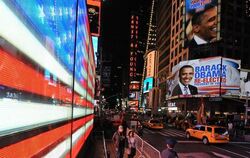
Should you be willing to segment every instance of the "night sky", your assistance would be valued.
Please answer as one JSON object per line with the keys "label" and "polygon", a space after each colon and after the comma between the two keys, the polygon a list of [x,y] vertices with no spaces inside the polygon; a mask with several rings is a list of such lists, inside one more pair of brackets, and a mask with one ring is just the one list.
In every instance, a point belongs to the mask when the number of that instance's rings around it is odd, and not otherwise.
{"label": "night sky", "polygon": [[[103,60],[107,61],[111,61],[110,63],[112,68],[111,73],[111,89],[105,89],[105,95],[108,96],[124,92],[125,85],[124,87],[124,83],[128,84],[128,77],[129,57],[130,35],[130,18],[132,10],[136,11],[140,8],[139,6],[146,2],[150,1],[152,0],[107,0],[103,2],[102,10],[101,33],[101,40]],[[123,68],[116,68],[121,66]]]}

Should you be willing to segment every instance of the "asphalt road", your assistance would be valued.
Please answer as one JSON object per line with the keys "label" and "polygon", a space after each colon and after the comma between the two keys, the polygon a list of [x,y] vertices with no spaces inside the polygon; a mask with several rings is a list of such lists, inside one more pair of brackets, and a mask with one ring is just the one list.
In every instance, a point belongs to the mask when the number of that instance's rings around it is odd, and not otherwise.
{"label": "asphalt road", "polygon": [[175,149],[180,157],[184,157],[193,158],[198,157],[206,158],[250,158],[250,142],[246,143],[247,142],[231,142],[227,144],[214,144],[206,145],[202,144],[201,140],[196,139],[192,138],[188,140],[185,137],[185,132],[183,131],[171,128],[166,128],[168,129],[156,130],[144,129],[144,133],[142,138],[156,148],[157,150],[162,151],[165,147],[165,142],[166,138],[175,138],[178,142],[178,143],[175,147]]}

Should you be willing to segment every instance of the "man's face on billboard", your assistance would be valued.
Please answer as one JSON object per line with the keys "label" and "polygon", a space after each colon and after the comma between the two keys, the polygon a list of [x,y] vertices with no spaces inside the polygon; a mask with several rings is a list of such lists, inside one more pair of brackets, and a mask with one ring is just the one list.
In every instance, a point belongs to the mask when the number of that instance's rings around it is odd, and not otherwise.
{"label": "man's face on billboard", "polygon": [[194,30],[195,34],[196,34],[201,38],[207,41],[212,41],[216,39],[217,27],[217,7],[213,7],[205,11],[203,15],[201,15],[201,20],[200,24],[198,24],[194,26]]}
{"label": "man's face on billboard", "polygon": [[191,81],[193,77],[194,73],[194,72],[193,68],[189,67],[185,67],[187,68],[183,68],[180,73],[180,77],[179,75],[180,79],[180,82],[184,85],[188,85]]}

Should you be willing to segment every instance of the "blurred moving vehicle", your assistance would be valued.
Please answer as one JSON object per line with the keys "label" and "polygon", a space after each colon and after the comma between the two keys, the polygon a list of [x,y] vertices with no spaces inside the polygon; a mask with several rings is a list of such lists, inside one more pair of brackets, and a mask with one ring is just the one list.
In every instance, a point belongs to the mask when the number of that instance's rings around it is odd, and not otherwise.
{"label": "blurred moving vehicle", "polygon": [[129,128],[134,131],[140,136],[144,135],[143,134],[143,127],[141,123],[139,122],[141,121],[135,120],[131,120],[129,121],[128,122],[128,128]]}
{"label": "blurred moving vehicle", "polygon": [[182,129],[182,130],[186,131],[186,129],[191,128],[195,125],[196,125],[197,122],[195,114],[191,113],[187,113],[187,114],[185,117],[183,114],[179,114],[171,121],[173,126],[174,127],[178,129]]}
{"label": "blurred moving vehicle", "polygon": [[143,122],[143,125],[148,128],[153,129],[163,129],[164,127],[163,123],[162,122],[162,121],[155,119],[150,119],[150,120]]}
{"label": "blurred moving vehicle", "polygon": [[202,140],[203,144],[216,143],[228,143],[229,141],[229,136],[228,132],[226,128],[219,126],[215,126],[201,125],[197,125],[192,128],[187,129],[186,132],[186,138],[189,139],[191,137],[197,138],[201,140]]}

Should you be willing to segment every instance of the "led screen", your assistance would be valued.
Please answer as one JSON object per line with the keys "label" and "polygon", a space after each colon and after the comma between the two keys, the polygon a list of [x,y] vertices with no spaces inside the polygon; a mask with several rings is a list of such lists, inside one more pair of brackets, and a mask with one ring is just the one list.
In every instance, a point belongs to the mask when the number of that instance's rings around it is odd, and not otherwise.
{"label": "led screen", "polygon": [[245,69],[242,69],[240,72],[240,80],[241,78],[240,83],[240,91],[241,89],[240,94],[242,97],[250,96],[250,71]]}
{"label": "led screen", "polygon": [[146,78],[144,81],[143,86],[143,93],[149,92],[149,90],[153,88],[153,79],[151,76],[150,78]]}
{"label": "led screen", "polygon": [[217,41],[219,38],[219,20],[218,16],[220,15],[219,10],[218,0],[186,0],[185,3],[185,9],[186,13],[185,20],[185,40],[186,46],[195,47],[199,45],[207,44],[213,42]]}
{"label": "led screen", "polygon": [[92,41],[90,37],[89,25],[85,0],[78,3],[76,0],[68,1],[64,0],[31,0],[27,1],[19,0],[2,0],[0,3],[0,63],[1,67],[0,72],[0,120],[0,156],[6,157],[76,157],[81,148],[84,144],[93,128],[93,114],[95,66],[93,52]]}
{"label": "led screen", "polygon": [[97,60],[98,46],[98,37],[92,36],[92,40],[94,51],[95,63],[97,66]]}
{"label": "led screen", "polygon": [[168,97],[174,96],[185,97],[207,97],[225,95],[239,95],[240,81],[239,71],[240,65],[240,61],[227,58],[217,57],[213,57],[211,58],[207,58],[194,60],[184,61],[181,62],[173,68],[172,72],[172,76],[168,80]]}
{"label": "led screen", "polygon": [[89,19],[90,29],[91,35],[98,37],[100,36],[100,26],[101,10],[101,0],[87,0],[88,15]]}

